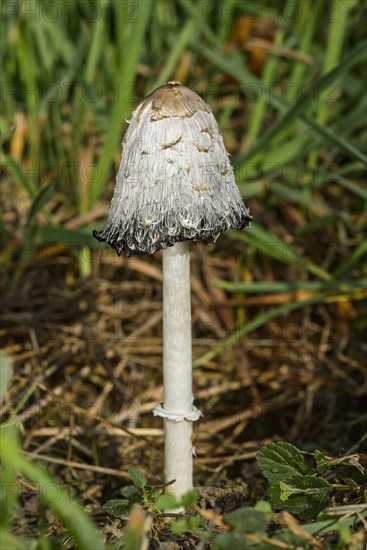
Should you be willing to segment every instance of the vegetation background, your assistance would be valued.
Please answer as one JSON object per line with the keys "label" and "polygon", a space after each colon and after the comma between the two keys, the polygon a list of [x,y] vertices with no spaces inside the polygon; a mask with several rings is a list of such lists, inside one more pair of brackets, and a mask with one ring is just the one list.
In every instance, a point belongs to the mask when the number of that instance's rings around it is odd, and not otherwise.
{"label": "vegetation background", "polygon": [[[256,452],[271,440],[287,440],[308,451],[320,448],[328,455],[361,457],[366,447],[366,297],[366,41],[366,4],[361,0],[242,1],[222,0],[51,0],[4,0],[1,5],[1,220],[1,354],[3,489],[2,535],[11,549],[34,544],[91,548],[98,536],[88,517],[80,516],[71,496],[78,497],[108,540],[122,540],[121,521],[108,518],[102,507],[128,479],[127,466],[138,466],[155,484],[162,480],[162,425],[149,412],[161,398],[161,256],[120,259],[92,238],[92,229],[103,226],[121,154],[120,144],[132,111],[145,95],[167,80],[178,80],[200,94],[213,108],[235,169],[237,183],[255,221],[249,230],[225,234],[214,244],[198,243],[192,246],[192,296],[196,402],[205,415],[196,432],[196,484],[202,487],[201,505],[222,514],[264,496],[266,488],[255,463]],[[52,476],[56,476],[68,491],[59,498],[44,490],[59,487]],[[342,503],[358,503],[352,490]],[[161,529],[151,540],[164,539]]]}

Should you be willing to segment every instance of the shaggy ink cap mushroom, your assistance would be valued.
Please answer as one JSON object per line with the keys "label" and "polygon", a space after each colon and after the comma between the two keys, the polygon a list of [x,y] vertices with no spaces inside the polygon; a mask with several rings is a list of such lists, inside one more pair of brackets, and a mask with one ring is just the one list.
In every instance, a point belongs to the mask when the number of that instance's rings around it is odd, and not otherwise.
{"label": "shaggy ink cap mushroom", "polygon": [[135,110],[124,138],[122,158],[116,180],[116,185],[106,224],[101,232],[93,231],[94,236],[100,241],[107,241],[120,256],[125,250],[129,256],[135,254],[150,254],[173,245],[178,242],[204,240],[215,241],[223,231],[243,228],[250,225],[251,217],[243,202],[235,181],[233,170],[218,125],[210,108],[200,96],[178,82],[167,83],[153,91]]}

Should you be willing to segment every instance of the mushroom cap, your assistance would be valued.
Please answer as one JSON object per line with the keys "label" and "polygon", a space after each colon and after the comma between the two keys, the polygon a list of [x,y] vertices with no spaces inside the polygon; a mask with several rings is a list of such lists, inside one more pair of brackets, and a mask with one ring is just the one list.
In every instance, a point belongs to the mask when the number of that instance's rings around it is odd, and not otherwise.
{"label": "mushroom cap", "polygon": [[151,93],[135,110],[123,141],[123,152],[107,222],[101,232],[92,232],[99,241],[107,241],[120,256],[126,250],[129,256],[135,254],[150,254],[173,245],[178,242],[204,240],[215,241],[222,231],[243,228],[250,225],[251,217],[243,202],[235,181],[233,170],[219,128],[210,108],[201,97],[178,82],[168,82]]}

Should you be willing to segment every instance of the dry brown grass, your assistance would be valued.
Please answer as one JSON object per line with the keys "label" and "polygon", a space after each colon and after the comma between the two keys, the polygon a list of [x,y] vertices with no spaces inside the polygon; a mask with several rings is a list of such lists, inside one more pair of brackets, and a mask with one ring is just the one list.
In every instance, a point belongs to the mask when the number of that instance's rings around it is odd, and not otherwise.
{"label": "dry brown grass", "polygon": [[[53,255],[44,254],[28,265],[10,264],[4,269],[1,283],[3,296],[1,333],[4,350],[13,358],[14,374],[12,384],[1,410],[3,421],[11,414],[22,430],[24,452],[47,463],[50,470],[100,518],[103,502],[118,495],[118,489],[128,480],[127,469],[130,464],[141,469],[153,484],[163,478],[163,440],[161,420],[152,416],[151,410],[162,398],[161,353],[161,255],[118,260],[112,251],[106,250],[95,255],[92,276],[87,279],[77,279],[78,267],[71,251],[66,248]],[[367,417],[363,404],[367,391],[367,373],[363,363],[363,343],[353,338],[352,325],[356,312],[352,303],[331,303],[308,308],[265,325],[216,358],[194,369],[195,400],[205,417],[195,425],[195,483],[210,492],[212,486],[218,502],[220,486],[229,496],[222,506],[229,509],[239,496],[243,499],[260,492],[255,459],[256,450],[274,438],[294,442],[304,449],[318,447],[335,454],[362,451]],[[200,357],[235,328],[242,316],[248,319],[269,305],[264,296],[229,296],[212,283],[215,276],[232,280],[236,262],[230,241],[223,236],[215,246],[200,244],[192,246],[192,293],[194,358]],[[23,489],[24,514],[18,530],[23,531],[32,523],[36,509],[33,502],[34,492],[25,482]],[[262,258],[256,269],[261,275],[269,266],[269,260]]]}

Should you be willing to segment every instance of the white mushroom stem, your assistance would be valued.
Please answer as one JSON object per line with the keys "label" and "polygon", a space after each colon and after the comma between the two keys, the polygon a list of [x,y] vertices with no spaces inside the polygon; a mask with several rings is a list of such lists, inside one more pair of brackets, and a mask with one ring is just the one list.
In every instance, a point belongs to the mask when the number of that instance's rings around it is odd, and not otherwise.
{"label": "white mushroom stem", "polygon": [[192,434],[192,421],[198,418],[200,414],[193,406],[192,383],[192,352],[191,319],[190,272],[189,245],[186,241],[175,245],[163,251],[163,368],[164,396],[163,409],[158,414],[164,417],[165,441],[165,481],[177,480],[172,487],[174,493],[179,496],[191,489],[193,485],[193,457]]}
{"label": "white mushroom stem", "polygon": [[190,413],[192,409],[192,358],[191,313],[190,270],[189,247],[188,242],[181,242],[163,251],[163,365],[164,387],[164,408],[169,411],[185,414]]}

